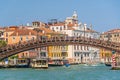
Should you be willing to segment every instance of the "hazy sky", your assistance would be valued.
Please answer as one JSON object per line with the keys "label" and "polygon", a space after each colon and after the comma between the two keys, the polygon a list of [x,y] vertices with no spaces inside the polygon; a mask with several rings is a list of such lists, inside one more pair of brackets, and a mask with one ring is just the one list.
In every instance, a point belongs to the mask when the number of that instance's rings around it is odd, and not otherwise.
{"label": "hazy sky", "polygon": [[26,23],[30,23],[33,21],[40,21],[45,22],[49,21],[49,20],[54,18],[60,20],[65,20],[65,18],[72,15],[75,9],[77,11],[79,19],[79,22],[86,23],[89,25],[92,24],[94,29],[101,32],[109,30],[115,28],[120,28],[120,0],[0,0],[0,26],[4,26],[19,25],[23,24],[24,26]]}

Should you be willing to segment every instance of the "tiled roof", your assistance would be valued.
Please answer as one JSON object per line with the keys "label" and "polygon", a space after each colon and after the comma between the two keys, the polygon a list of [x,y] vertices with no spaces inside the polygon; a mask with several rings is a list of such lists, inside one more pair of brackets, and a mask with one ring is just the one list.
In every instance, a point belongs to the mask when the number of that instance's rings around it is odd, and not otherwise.
{"label": "tiled roof", "polygon": [[68,27],[68,30],[76,30],[74,28],[70,27]]}
{"label": "tiled roof", "polygon": [[20,28],[16,26],[10,26],[5,28],[4,27],[5,32],[14,31]]}
{"label": "tiled roof", "polygon": [[104,34],[113,33],[120,33],[120,29],[114,29],[110,30],[106,32],[102,33]]}
{"label": "tiled roof", "polygon": [[63,34],[59,32],[55,32],[49,29],[49,28],[42,27],[38,28],[42,31],[44,31],[44,33],[42,32],[38,33],[41,35],[49,34],[53,34],[57,35],[58,34]]}
{"label": "tiled roof", "polygon": [[14,31],[15,31],[15,29],[11,29],[7,28],[6,27],[5,32]]}
{"label": "tiled roof", "polygon": [[30,35],[36,35],[38,34],[34,31],[29,29],[17,29],[19,30],[15,30],[10,36],[15,36],[19,35],[18,36],[28,35],[32,34]]}
{"label": "tiled roof", "polygon": [[16,26],[9,26],[9,28],[19,28]]}
{"label": "tiled roof", "polygon": [[44,33],[52,33],[53,31],[48,28],[42,27],[39,28],[39,29],[44,31]]}
{"label": "tiled roof", "polygon": [[52,26],[64,26],[66,24],[62,23],[57,23],[55,24],[50,25]]}
{"label": "tiled roof", "polygon": [[74,24],[69,24],[66,26],[70,27],[74,27]]}
{"label": "tiled roof", "polygon": [[4,30],[4,28],[0,27],[0,30]]}

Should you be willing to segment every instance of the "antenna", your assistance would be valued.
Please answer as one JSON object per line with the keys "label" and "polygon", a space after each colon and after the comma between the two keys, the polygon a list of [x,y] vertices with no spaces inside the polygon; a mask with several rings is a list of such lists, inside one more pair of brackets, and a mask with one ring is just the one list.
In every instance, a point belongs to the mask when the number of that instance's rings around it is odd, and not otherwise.
{"label": "antenna", "polygon": [[90,24],[90,28],[92,31],[92,24]]}
{"label": "antenna", "polygon": [[28,23],[25,25],[30,26],[30,24]]}

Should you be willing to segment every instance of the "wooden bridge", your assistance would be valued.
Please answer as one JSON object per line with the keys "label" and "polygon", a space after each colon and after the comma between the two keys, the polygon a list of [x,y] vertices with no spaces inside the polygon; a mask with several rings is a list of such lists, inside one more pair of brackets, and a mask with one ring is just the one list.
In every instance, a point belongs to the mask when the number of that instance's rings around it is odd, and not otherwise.
{"label": "wooden bridge", "polygon": [[8,45],[5,47],[0,48],[0,60],[2,60],[6,58],[21,52],[29,50],[36,48],[39,48],[43,46],[58,45],[62,45],[60,46],[65,45],[75,45],[75,44],[79,45],[83,45],[99,48],[103,48],[107,50],[116,51],[114,52],[120,53],[120,43],[118,43],[107,41],[96,39],[81,37],[52,37],[54,38],[50,38],[40,39],[32,40],[25,42],[15,44],[9,45]]}

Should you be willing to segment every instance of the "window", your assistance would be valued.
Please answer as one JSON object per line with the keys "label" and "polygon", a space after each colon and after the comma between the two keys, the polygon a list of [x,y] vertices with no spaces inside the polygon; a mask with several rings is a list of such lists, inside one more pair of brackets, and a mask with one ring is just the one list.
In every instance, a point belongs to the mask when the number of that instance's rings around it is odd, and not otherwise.
{"label": "window", "polygon": [[62,46],[62,50],[66,50],[66,47],[64,46]]}
{"label": "window", "polygon": [[84,50],[86,50],[86,46],[84,46]]}
{"label": "window", "polygon": [[75,58],[77,56],[75,52],[74,54]]}
{"label": "window", "polygon": [[77,35],[78,37],[78,32]]}
{"label": "window", "polygon": [[8,33],[6,33],[6,37],[8,37]]}
{"label": "window", "polygon": [[23,39],[21,35],[20,37],[20,41],[24,40]]}
{"label": "window", "polygon": [[58,29],[58,27],[55,28]]}
{"label": "window", "polygon": [[86,53],[84,55],[86,58]]}
{"label": "window", "polygon": [[75,37],[75,32],[74,35]]}
{"label": "window", "polygon": [[89,53],[88,52],[87,57],[89,57]]}
{"label": "window", "polygon": [[87,45],[87,50],[89,50],[89,47]]}
{"label": "window", "polygon": [[32,37],[32,40],[34,40],[34,37]]}
{"label": "window", "polygon": [[75,61],[77,60],[75,59],[74,59]]}
{"label": "window", "polygon": [[119,34],[117,34],[117,37],[119,37]]}
{"label": "window", "polygon": [[88,37],[88,34],[85,35]]}
{"label": "window", "polygon": [[76,45],[74,45],[74,50],[76,50]]}
{"label": "window", "polygon": [[15,40],[15,37],[13,37],[13,40]]}
{"label": "window", "polygon": [[60,27],[60,32],[62,29],[62,27]]}
{"label": "window", "polygon": [[51,29],[54,31],[54,28]]}
{"label": "window", "polygon": [[45,52],[41,52],[41,56],[44,57],[46,57],[46,53]]}
{"label": "window", "polygon": [[79,50],[79,45],[77,45],[77,50]]}
{"label": "window", "polygon": [[66,29],[65,25],[64,28],[65,29]]}
{"label": "window", "polygon": [[82,47],[81,45],[81,49],[82,51]]}
{"label": "window", "polygon": [[27,35],[26,37],[26,41],[30,40],[29,39]]}
{"label": "window", "polygon": [[6,42],[8,42],[8,38],[6,38]]}

